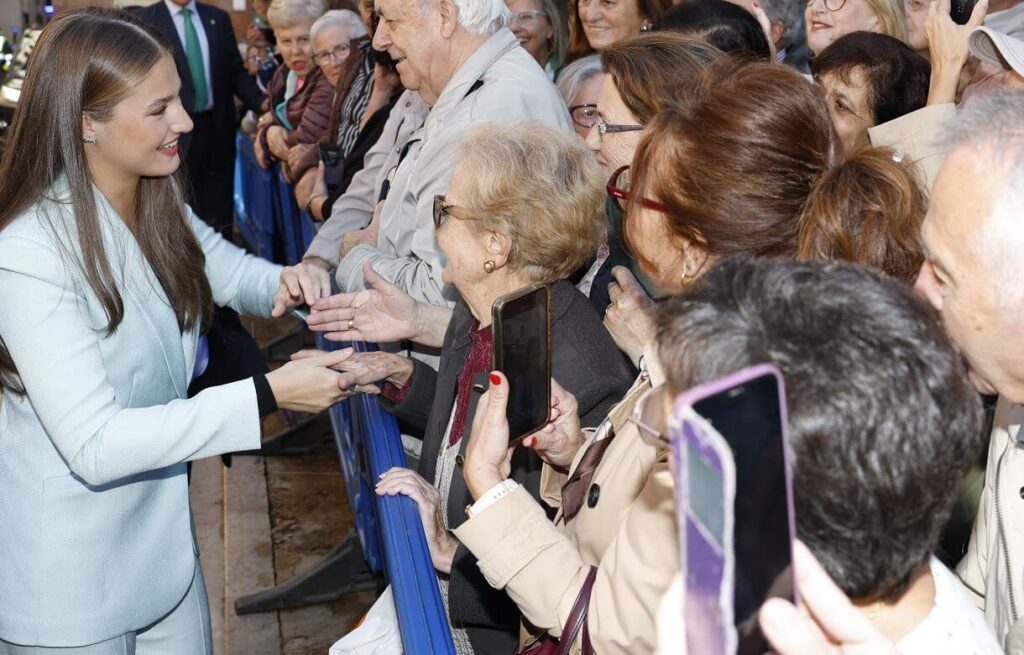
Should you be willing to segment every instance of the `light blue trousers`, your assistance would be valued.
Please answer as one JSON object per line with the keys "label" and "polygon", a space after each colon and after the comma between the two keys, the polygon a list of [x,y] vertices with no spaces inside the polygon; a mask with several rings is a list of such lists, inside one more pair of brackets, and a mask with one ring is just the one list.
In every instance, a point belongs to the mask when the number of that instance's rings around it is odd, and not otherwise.
{"label": "light blue trousers", "polygon": [[95,644],[78,647],[48,647],[16,645],[0,640],[0,655],[212,655],[212,641],[208,600],[201,568],[197,559],[192,584],[184,597],[172,611],[150,626]]}

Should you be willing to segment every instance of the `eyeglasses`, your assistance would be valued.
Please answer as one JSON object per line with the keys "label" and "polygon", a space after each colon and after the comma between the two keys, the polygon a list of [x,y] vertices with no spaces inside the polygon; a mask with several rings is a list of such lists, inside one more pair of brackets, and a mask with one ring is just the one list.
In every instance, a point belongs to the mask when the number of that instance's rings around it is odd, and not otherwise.
{"label": "eyeglasses", "polygon": [[547,11],[534,9],[535,10],[526,10],[512,13],[509,24],[511,26],[517,24],[532,24],[537,18],[542,16],[546,18],[548,17]]}
{"label": "eyeglasses", "polygon": [[313,55],[313,59],[316,64],[323,67],[329,65],[332,59],[340,63],[344,61],[349,55],[351,47],[347,44],[337,46],[330,50],[318,52]]}
{"label": "eyeglasses", "polygon": [[592,128],[598,120],[597,108],[596,104],[583,104],[569,107],[570,116],[575,124],[581,127],[588,129]]}
{"label": "eyeglasses", "polygon": [[[824,4],[827,10],[833,12],[837,12],[841,10],[846,4],[846,0],[824,0]],[[813,5],[816,0],[805,0],[807,6]]]}
{"label": "eyeglasses", "polygon": [[439,228],[445,221],[447,217],[451,216],[459,220],[477,220],[477,217],[467,216],[459,216],[452,212],[453,209],[458,210],[458,207],[446,202],[444,195],[435,195],[433,202],[433,218],[435,229]]}
{"label": "eyeglasses", "polygon": [[664,404],[665,385],[658,385],[645,393],[640,397],[627,421],[637,427],[642,441],[646,444],[655,447],[665,447],[669,445],[669,439]]}
{"label": "eyeglasses", "polygon": [[598,128],[599,138],[603,138],[606,133],[615,133],[641,131],[644,129],[644,125],[634,124],[608,124],[598,115],[593,125]]}
{"label": "eyeglasses", "polygon": [[[629,202],[631,198],[629,174],[630,165],[626,165],[619,168],[613,173],[606,186],[606,190],[619,210],[624,211],[623,202]],[[646,208],[665,213],[670,213],[669,208],[662,203],[639,196],[632,197],[632,201],[637,203]]]}

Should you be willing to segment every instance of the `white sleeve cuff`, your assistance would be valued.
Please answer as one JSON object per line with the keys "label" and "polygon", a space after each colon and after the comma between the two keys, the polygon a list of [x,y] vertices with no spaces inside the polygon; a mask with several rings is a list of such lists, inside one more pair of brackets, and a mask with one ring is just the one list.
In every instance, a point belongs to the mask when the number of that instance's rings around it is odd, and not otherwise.
{"label": "white sleeve cuff", "polygon": [[494,485],[481,495],[473,505],[467,506],[466,511],[468,518],[480,513],[497,502],[500,499],[514,492],[519,486],[515,480],[508,479]]}

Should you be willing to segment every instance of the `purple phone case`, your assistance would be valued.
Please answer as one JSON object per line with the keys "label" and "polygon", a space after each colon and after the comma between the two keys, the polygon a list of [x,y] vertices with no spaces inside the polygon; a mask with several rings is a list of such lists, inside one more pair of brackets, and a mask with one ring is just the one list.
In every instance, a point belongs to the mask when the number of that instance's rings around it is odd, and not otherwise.
{"label": "purple phone case", "polygon": [[[684,420],[684,416],[698,402],[734,387],[740,386],[765,375],[773,375],[777,382],[786,479],[787,505],[791,540],[795,538],[795,517],[793,505],[791,464],[789,450],[788,420],[783,377],[776,367],[768,364],[760,364],[742,370],[718,380],[695,387],[679,394],[674,401],[670,432],[675,470],[678,519],[682,569],[686,574],[686,616],[690,643],[690,625],[703,625],[693,635],[695,643],[690,644],[689,652],[699,652],[709,655],[725,654],[734,639],[728,634],[733,625],[731,611],[728,617],[716,616],[717,610],[709,615],[708,610],[715,606],[723,577],[727,574],[724,554],[716,553],[688,516],[686,446],[690,444],[708,459],[717,464],[721,475],[721,464],[715,450],[705,444],[694,432],[700,426],[691,420]],[[690,575],[688,569],[692,565],[697,569]],[[794,601],[799,601],[794,583]],[[699,550],[692,552],[686,550],[691,546]],[[731,538],[726,541],[731,545]]]}

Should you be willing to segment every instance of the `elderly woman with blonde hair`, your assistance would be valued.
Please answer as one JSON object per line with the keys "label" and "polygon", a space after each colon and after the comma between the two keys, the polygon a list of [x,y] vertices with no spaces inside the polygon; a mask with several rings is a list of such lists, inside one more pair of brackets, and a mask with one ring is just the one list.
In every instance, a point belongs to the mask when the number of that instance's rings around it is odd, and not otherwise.
{"label": "elderly woman with blonde hair", "polygon": [[326,12],[325,0],[273,0],[267,11],[267,19],[274,31],[277,49],[284,62],[275,73],[268,86],[270,109],[260,120],[257,133],[254,138],[258,163],[267,168],[276,160],[287,161],[289,149],[296,145],[318,142],[328,126],[334,93],[333,83],[313,61],[312,25]]}
{"label": "elderly woman with blonde hair", "polygon": [[[492,364],[491,308],[496,298],[532,284],[550,284],[552,375],[560,386],[573,391],[576,406],[555,407],[552,411],[581,416],[582,424],[595,427],[629,387],[633,373],[603,326],[591,304],[566,278],[582,266],[605,238],[604,195],[601,173],[585,145],[572,133],[539,122],[486,123],[469,131],[462,142],[447,194],[435,200],[436,238],[448,260],[442,277],[462,295],[454,310],[420,304],[367,269],[367,280],[375,290],[334,297],[344,303],[378,302],[399,323],[409,327],[404,334],[376,332],[375,339],[413,338],[426,345],[442,346],[438,371],[417,360],[385,352],[354,354],[341,365],[352,387],[379,384],[386,408],[402,421],[423,430],[423,448],[418,470],[393,469],[382,476],[377,493],[409,495],[418,504],[459,653],[513,652],[518,639],[520,612],[503,591],[492,588],[483,577],[473,557],[449,532],[466,520],[465,507],[471,503],[461,469],[474,414]],[[542,465],[533,449],[521,448],[512,455],[510,477],[538,498]],[[342,329],[348,326],[326,325],[316,329]],[[359,338],[349,330],[338,338]]]}

